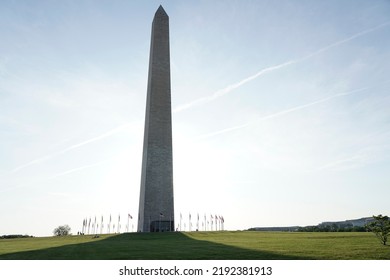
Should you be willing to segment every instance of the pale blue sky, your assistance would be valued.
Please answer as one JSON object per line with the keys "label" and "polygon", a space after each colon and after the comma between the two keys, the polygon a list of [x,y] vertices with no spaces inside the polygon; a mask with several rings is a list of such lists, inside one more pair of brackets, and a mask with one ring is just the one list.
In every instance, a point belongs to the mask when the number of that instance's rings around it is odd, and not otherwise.
{"label": "pale blue sky", "polygon": [[177,225],[181,212],[188,227],[188,214],[224,215],[226,229],[244,229],[256,226],[312,225],[323,221],[351,219],[376,214],[389,214],[390,180],[390,1],[362,1],[119,1],[0,1],[0,235],[16,233],[48,236],[56,226],[69,223],[74,233],[81,229],[82,219],[103,215],[107,224],[110,213],[113,217],[138,216],[141,163],[151,21],[156,10],[161,3],[170,17],[171,69],[173,120],[175,213]]}

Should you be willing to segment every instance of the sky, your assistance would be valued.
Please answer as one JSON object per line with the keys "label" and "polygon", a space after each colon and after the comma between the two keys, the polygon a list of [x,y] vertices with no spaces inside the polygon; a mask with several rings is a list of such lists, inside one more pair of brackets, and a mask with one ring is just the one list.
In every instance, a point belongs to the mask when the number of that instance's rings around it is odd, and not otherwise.
{"label": "sky", "polygon": [[[0,1],[0,234],[24,234],[49,237],[56,226],[68,224],[74,234],[81,230],[84,218],[103,220],[105,233],[111,214],[114,225],[121,216],[121,231],[125,230],[129,214],[134,218],[138,212],[151,24],[155,12],[161,3],[170,18],[170,38],[175,215],[177,227],[182,214],[182,230],[188,230],[190,213],[194,229],[200,214],[200,223],[214,215],[223,216],[227,230],[242,230],[254,227],[315,225],[324,221],[337,221],[390,213],[390,2],[385,0],[275,1],[268,0],[164,1],[53,1]],[[130,219],[130,230],[137,227],[136,220]]]}

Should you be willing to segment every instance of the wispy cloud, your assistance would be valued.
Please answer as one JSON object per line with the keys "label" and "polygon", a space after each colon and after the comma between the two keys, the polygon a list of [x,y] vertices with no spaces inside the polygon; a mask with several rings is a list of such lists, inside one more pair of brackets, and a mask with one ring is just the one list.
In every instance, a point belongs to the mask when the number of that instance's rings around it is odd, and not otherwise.
{"label": "wispy cloud", "polygon": [[369,29],[364,30],[353,35],[321,48],[305,56],[298,59],[288,61],[280,64],[265,68],[261,70],[255,74],[243,79],[240,81],[217,91],[208,96],[206,96],[185,104],[179,105],[172,111],[175,113],[177,113],[195,106],[207,103],[219,98],[227,94],[251,81],[260,77],[265,74],[284,68],[290,65],[298,63],[306,60],[321,53],[328,51],[328,50],[348,42],[362,36],[375,31],[386,26],[390,25],[390,21],[388,21]]}
{"label": "wispy cloud", "polygon": [[374,145],[368,146],[358,151],[351,155],[348,155],[343,157],[324,164],[316,169],[316,171],[328,170],[331,171],[342,171],[357,168],[388,158],[388,152],[390,145],[385,144],[383,145]]}
{"label": "wispy cloud", "polygon": [[29,186],[38,184],[60,177],[79,171],[93,167],[107,162],[112,159],[107,159],[94,163],[75,168],[59,173],[56,174],[52,176],[37,180],[33,181],[30,181],[25,183],[12,186],[8,188],[6,188],[0,189],[0,193],[4,193],[13,190],[21,188],[24,188]]}
{"label": "wispy cloud", "polygon": [[366,165],[384,160],[388,160],[390,158],[389,153],[390,145],[389,143],[390,131],[387,127],[385,130],[381,129],[372,133],[367,133],[363,135],[357,139],[356,138],[351,141],[347,142],[348,147],[355,146],[359,147],[352,152],[348,154],[343,151],[338,152],[336,158],[332,160],[329,160],[325,163],[319,164],[313,171],[320,171],[324,170],[331,171],[342,171],[362,167]]}
{"label": "wispy cloud", "polygon": [[85,141],[70,146],[60,151],[41,157],[24,164],[19,166],[15,168],[10,172],[15,173],[27,167],[45,162],[57,156],[78,148],[96,141],[106,138],[119,132],[130,126],[131,125],[127,123],[127,124],[122,125],[115,128],[96,137],[94,137]]}
{"label": "wispy cloud", "polygon": [[316,171],[327,170],[334,170],[332,171],[339,170],[344,170],[353,168],[363,164],[361,163],[367,160],[367,158],[365,155],[361,154],[357,154],[355,155],[344,158],[339,159],[325,164],[316,169],[318,170]]}
{"label": "wispy cloud", "polygon": [[271,119],[291,113],[318,104],[337,98],[366,90],[372,87],[366,87],[353,90],[332,95],[312,102],[297,106],[264,116],[259,118],[254,121],[248,122],[241,125],[231,127],[227,128],[200,136],[199,138],[202,139],[213,137],[222,134],[240,129],[242,129],[259,122]]}
{"label": "wispy cloud", "polygon": [[79,171],[96,166],[101,164],[107,162],[107,160],[103,160],[95,163],[86,165],[76,168],[65,171],[54,175],[48,178],[48,179],[52,179],[56,178],[73,173]]}
{"label": "wispy cloud", "polygon": [[386,26],[390,25],[390,21],[388,21],[383,23],[369,29],[364,30],[346,38],[331,44],[311,53],[308,55],[302,58],[297,60],[297,62],[301,62],[302,61],[310,58],[319,54],[327,51],[330,49],[338,46],[348,42],[362,36],[375,31]]}
{"label": "wispy cloud", "polygon": [[278,65],[273,66],[263,69],[255,74],[227,87],[217,91],[210,95],[193,101],[189,103],[177,106],[173,111],[174,113],[179,112],[194,106],[202,104],[207,103],[227,94],[232,91],[253,80],[265,74],[287,66],[291,64],[296,63],[296,61],[292,60]]}

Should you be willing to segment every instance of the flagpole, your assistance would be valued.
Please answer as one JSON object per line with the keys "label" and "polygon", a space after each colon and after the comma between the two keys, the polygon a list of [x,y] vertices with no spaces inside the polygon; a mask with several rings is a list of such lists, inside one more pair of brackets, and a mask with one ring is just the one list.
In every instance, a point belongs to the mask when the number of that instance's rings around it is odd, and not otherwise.
{"label": "flagpole", "polygon": [[111,226],[111,222],[112,218],[110,213],[110,218],[108,226],[108,234],[110,234]]}
{"label": "flagpole", "polygon": [[118,222],[117,233],[120,233],[120,213],[118,216]]}
{"label": "flagpole", "polygon": [[162,213],[160,213],[159,218],[159,232],[161,232],[161,219]]}
{"label": "flagpole", "polygon": [[[128,215],[128,232],[130,232],[130,226],[129,228],[130,225],[129,224],[130,218],[132,221],[133,217],[129,214]],[[132,226],[133,228],[133,224],[132,222]],[[133,229],[132,230],[133,232]]]}
{"label": "flagpole", "polygon": [[100,234],[103,234],[104,223],[103,220],[103,214],[102,216],[101,223],[101,227]]}

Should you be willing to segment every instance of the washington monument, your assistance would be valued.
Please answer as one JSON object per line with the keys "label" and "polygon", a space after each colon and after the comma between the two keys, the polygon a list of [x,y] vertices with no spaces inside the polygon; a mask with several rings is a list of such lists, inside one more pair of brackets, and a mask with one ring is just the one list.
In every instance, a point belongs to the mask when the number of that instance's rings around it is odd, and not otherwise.
{"label": "washington monument", "polygon": [[138,232],[174,231],[174,210],[173,187],[172,144],[171,98],[170,71],[169,30],[169,18],[161,5],[156,12],[152,24],[148,79],[144,137],[141,181],[138,226]]}

